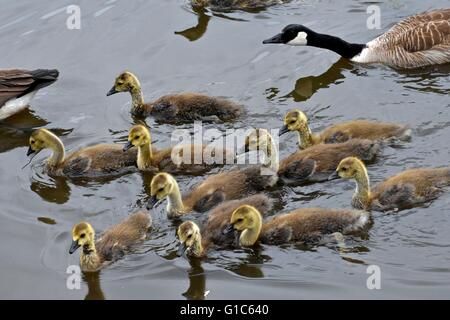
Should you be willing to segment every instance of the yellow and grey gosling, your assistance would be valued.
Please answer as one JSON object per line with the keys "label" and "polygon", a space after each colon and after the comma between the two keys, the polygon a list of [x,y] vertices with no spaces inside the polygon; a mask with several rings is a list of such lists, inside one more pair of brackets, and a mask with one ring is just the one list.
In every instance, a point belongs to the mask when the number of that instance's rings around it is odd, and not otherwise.
{"label": "yellow and grey gosling", "polygon": [[278,152],[277,148],[273,141],[273,137],[264,129],[259,129],[251,133],[246,140],[246,149],[259,150],[266,153],[267,161],[267,165],[278,174],[279,179],[288,183],[306,183],[327,181],[330,176],[335,170],[341,160],[349,156],[358,156],[366,161],[370,161],[374,160],[380,149],[380,143],[365,139],[353,139],[343,143],[327,144],[321,144],[315,145],[304,150],[300,150],[279,161]]}
{"label": "yellow and grey gosling", "polygon": [[199,258],[204,256],[209,249],[214,245],[223,247],[232,245],[236,243],[235,235],[230,232],[225,232],[229,224],[232,214],[235,210],[243,205],[250,205],[263,213],[269,212],[273,207],[273,200],[263,194],[258,194],[243,199],[227,201],[219,205],[210,212],[206,221],[202,226],[201,230],[195,222],[191,221],[186,221],[179,226],[177,233],[180,242],[179,251],[180,256],[185,253],[186,255]]}
{"label": "yellow and grey gosling", "polygon": [[47,159],[46,170],[49,174],[73,177],[93,177],[113,175],[128,172],[134,169],[136,165],[137,150],[134,148],[124,153],[122,146],[115,144],[102,144],[85,147],[66,156],[64,146],[61,140],[54,134],[46,129],[38,129],[31,134],[27,156],[37,153],[44,149],[51,149],[52,155]]}
{"label": "yellow and grey gosling", "polygon": [[192,6],[197,7],[210,7],[217,10],[235,10],[256,9],[263,8],[274,5],[285,3],[291,0],[190,0]]}
{"label": "yellow and grey gosling", "polygon": [[119,259],[131,249],[135,245],[143,241],[146,237],[148,229],[151,227],[152,221],[150,214],[145,211],[139,211],[132,214],[125,220],[104,232],[98,240],[95,240],[95,231],[89,223],[85,222],[81,222],[74,226],[72,230],[72,243],[69,252],[71,254],[81,247],[82,251],[80,255],[80,266],[83,271],[88,272],[92,272],[97,271],[111,263]]}
{"label": "yellow and grey gosling", "polygon": [[[189,145],[185,146],[181,145],[160,150],[153,148],[150,132],[148,128],[142,125],[135,125],[129,130],[128,141],[122,150],[127,151],[134,146],[138,149],[137,156],[137,165],[140,171],[162,171],[173,174],[192,174],[196,175],[204,173],[215,167],[223,166],[227,163],[234,163],[235,155],[234,151],[228,149],[220,148],[208,149],[209,145]],[[182,153],[186,150],[190,150],[190,157],[184,157]],[[196,163],[196,159],[201,159],[201,163]],[[209,156],[211,159],[204,158]]]}
{"label": "yellow and grey gosling", "polygon": [[299,148],[305,149],[314,145],[322,143],[339,143],[347,141],[351,139],[358,139],[381,140],[392,138],[396,138],[400,140],[409,139],[411,135],[411,131],[408,126],[391,123],[378,122],[363,120],[355,120],[330,126],[321,132],[316,134],[311,132],[306,115],[299,109],[288,111],[284,119],[284,124],[279,133],[280,136],[290,131],[297,132],[299,136]]}
{"label": "yellow and grey gosling", "polygon": [[349,157],[341,161],[332,178],[339,177],[346,179],[355,179],[357,187],[352,199],[352,204],[355,208],[369,210],[384,211],[409,208],[421,203],[428,202],[434,199],[442,192],[442,188],[450,184],[450,167],[431,169],[413,169],[402,172],[378,184],[371,189],[367,170],[363,162],[357,158],[353,157]]}
{"label": "yellow and grey gosling", "polygon": [[282,32],[269,39],[263,41],[264,44],[276,43],[297,46],[311,46],[331,50],[342,56],[354,62],[363,64],[380,63],[399,69],[408,69],[450,63],[450,9],[440,9],[411,16],[398,23],[382,35],[366,44],[359,44],[349,43],[337,37],[317,33],[302,25],[292,24],[285,27]]}
{"label": "yellow and grey gosling", "polygon": [[57,80],[59,73],[57,69],[39,69],[30,71],[28,70],[13,69],[9,70],[0,70],[0,120],[5,119],[27,108],[32,99],[39,90],[51,84]]}
{"label": "yellow and grey gosling", "polygon": [[145,103],[138,78],[133,73],[126,71],[121,74],[116,78],[115,83],[107,95],[108,96],[121,92],[130,92],[132,99],[132,114],[136,116],[140,116],[144,117],[151,116],[158,122],[175,124],[188,123],[198,120],[205,121],[230,121],[239,117],[243,112],[242,106],[222,98],[212,97],[197,93],[190,92],[166,95],[150,103]]}
{"label": "yellow and grey gosling", "polygon": [[200,212],[204,212],[208,211],[224,201],[239,199],[260,192],[269,187],[273,186],[277,180],[276,176],[270,175],[261,175],[261,167],[253,166],[248,168],[240,170],[233,170],[209,176],[202,182],[192,188],[186,195],[182,196],[177,182],[174,177],[167,173],[160,173],[154,176],[151,182],[151,197],[146,208],[151,209],[158,203],[166,198],[168,199],[166,210],[169,218],[176,218],[193,211]]}
{"label": "yellow and grey gosling", "polygon": [[369,212],[353,210],[337,210],[318,208],[306,208],[298,209],[288,213],[277,215],[264,222],[260,212],[252,206],[244,205],[235,210],[232,215],[228,231],[236,230],[240,232],[239,243],[242,246],[252,246],[259,241],[265,244],[270,244],[277,245],[292,242],[301,242],[307,244],[315,244],[319,242],[323,236],[335,233],[341,233],[345,234],[359,231],[370,225],[370,217]]}

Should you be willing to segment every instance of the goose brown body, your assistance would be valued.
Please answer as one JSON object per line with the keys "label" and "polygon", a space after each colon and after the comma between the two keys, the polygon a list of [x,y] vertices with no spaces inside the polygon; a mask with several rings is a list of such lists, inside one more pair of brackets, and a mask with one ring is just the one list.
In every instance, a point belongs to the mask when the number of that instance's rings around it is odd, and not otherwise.
{"label": "goose brown body", "polygon": [[12,69],[10,70],[0,70],[0,120],[4,119],[26,108],[36,92],[41,89],[51,84],[57,80],[59,73],[56,69],[49,70],[45,69],[29,70]]}
{"label": "goose brown body", "polygon": [[195,186],[185,195],[181,196],[177,182],[173,177],[166,173],[161,173],[155,176],[151,183],[151,191],[152,201],[151,207],[157,202],[168,196],[168,205],[167,210],[169,218],[176,217],[193,211],[200,212],[206,212],[224,201],[238,199],[260,192],[272,186],[276,183],[277,179],[276,175],[261,174],[261,166],[252,166],[244,169],[237,169],[209,176],[202,182]]}
{"label": "goose brown body", "polygon": [[299,145],[301,149],[305,149],[313,145],[324,143],[339,143],[354,139],[383,140],[381,139],[395,138],[404,139],[409,138],[411,130],[406,126],[393,123],[387,123],[364,120],[356,120],[333,125],[327,128],[321,132],[316,134],[311,132],[306,115],[300,110],[296,109],[287,113],[284,119],[284,125],[281,130],[280,135],[290,131],[296,131],[299,135]]}
{"label": "goose brown body", "polygon": [[285,3],[283,2],[288,2],[288,0],[190,0],[191,4],[194,6],[204,7],[209,6],[215,9],[249,9],[262,8],[273,5]]}
{"label": "goose brown body", "polygon": [[[200,174],[208,171],[215,167],[222,166],[228,163],[233,163],[235,158],[235,153],[231,150],[223,148],[217,148],[206,145],[178,145],[174,147],[158,150],[152,146],[150,133],[148,129],[142,125],[135,125],[130,130],[128,138],[128,142],[124,149],[125,150],[134,146],[138,148],[137,159],[137,165],[140,171],[162,171],[173,174]],[[186,156],[183,152],[187,152]]]}
{"label": "goose brown body", "polygon": [[321,144],[315,145],[304,150],[300,150],[284,159],[280,163],[278,173],[279,177],[288,182],[308,182],[325,181],[336,168],[341,160],[347,157],[352,156],[358,157],[366,161],[372,161],[376,156],[380,149],[380,144],[371,140],[361,139],[353,139],[343,143],[327,144]]}
{"label": "goose brown body", "polygon": [[[256,208],[264,214],[273,209],[273,200],[262,194],[258,194],[243,199],[227,201],[219,205],[210,212],[207,219],[203,224],[200,230],[193,221],[188,221],[181,224],[177,232],[179,238],[182,246],[184,246],[184,250],[189,256],[200,257],[204,256],[209,249],[214,245],[223,247],[235,244],[236,240],[234,235],[224,232],[228,226],[232,214],[237,208],[243,205],[250,205]],[[186,244],[189,234],[195,234],[196,228],[200,231],[192,242]]]}
{"label": "goose brown body", "polygon": [[30,138],[28,155],[38,152],[43,149],[48,148],[52,150],[53,154],[47,161],[46,170],[49,174],[66,176],[71,177],[94,177],[120,174],[133,171],[136,165],[137,149],[132,149],[123,153],[122,146],[114,144],[102,144],[86,147],[65,156],[64,145],[58,137],[46,129],[38,129],[32,133]]}
{"label": "goose brown body", "polygon": [[308,208],[298,209],[288,213],[277,215],[263,223],[260,212],[255,208],[250,206],[244,205],[235,210],[232,215],[230,222],[236,230],[241,232],[239,242],[241,246],[253,246],[258,240],[266,244],[281,244],[295,241],[310,244],[319,242],[323,236],[337,232],[344,233],[349,233],[358,231],[369,225],[370,221],[370,214],[364,211],[348,210],[337,210],[318,208]]}
{"label": "goose brown body", "polygon": [[152,116],[157,122],[177,124],[192,122],[196,120],[207,121],[230,121],[240,116],[243,112],[243,107],[228,100],[221,98],[208,96],[203,94],[190,92],[166,95],[152,102],[144,103],[144,99],[141,90],[140,82],[135,75],[130,72],[125,72],[117,77],[114,85],[107,95],[111,95],[120,92],[129,92],[132,97],[132,115],[144,117]]}
{"label": "goose brown body", "polygon": [[446,167],[429,169],[428,168],[407,170],[385,180],[371,189],[368,175],[365,166],[359,159],[350,157],[342,160],[337,169],[337,175],[345,179],[354,179],[358,185],[352,200],[352,205],[357,208],[383,211],[408,208],[418,204],[428,202],[434,199],[443,191],[442,188],[450,184],[450,168]]}
{"label": "goose brown body", "polygon": [[72,253],[80,247],[83,249],[80,255],[80,265],[82,270],[90,272],[96,271],[119,259],[131,249],[135,245],[142,241],[146,238],[147,232],[153,222],[148,212],[144,211],[139,211],[130,215],[127,219],[105,231],[95,242],[95,232],[91,225],[86,222],[82,222],[74,226],[72,233],[73,240],[71,248],[69,252]]}

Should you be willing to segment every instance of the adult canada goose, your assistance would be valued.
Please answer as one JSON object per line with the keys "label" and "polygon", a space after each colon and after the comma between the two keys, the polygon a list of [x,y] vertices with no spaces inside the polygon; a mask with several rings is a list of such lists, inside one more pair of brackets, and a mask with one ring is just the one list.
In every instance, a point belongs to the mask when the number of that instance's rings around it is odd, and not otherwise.
{"label": "adult canada goose", "polygon": [[354,120],[334,125],[327,128],[321,132],[316,134],[311,132],[306,115],[299,109],[288,111],[284,119],[284,125],[280,130],[279,134],[280,136],[290,131],[294,131],[298,132],[299,138],[299,148],[305,149],[313,145],[324,143],[337,143],[346,141],[357,138],[361,139],[378,140],[391,138],[406,139],[410,137],[412,131],[406,126],[393,123],[386,123],[363,120]]}
{"label": "adult canada goose", "polygon": [[277,43],[299,46],[305,45],[328,49],[354,62],[366,64],[371,63],[381,63],[399,69],[407,69],[442,64],[450,62],[450,9],[442,9],[411,16],[398,23],[382,35],[366,44],[349,43],[337,37],[324,34],[317,33],[302,25],[292,24],[285,27],[282,32],[269,39],[263,41],[264,44]]}
{"label": "adult canada goose", "polygon": [[370,216],[368,212],[352,210],[335,210],[319,208],[304,208],[295,210],[285,214],[279,214],[264,223],[260,212],[255,208],[248,205],[244,205],[235,210],[232,215],[228,231],[236,230],[240,232],[239,243],[242,246],[253,246],[259,239],[261,243],[276,245],[295,241],[307,244],[314,244],[320,241],[323,236],[336,233],[350,233],[362,230],[370,224]]}
{"label": "adult canada goose", "polygon": [[229,224],[232,214],[235,210],[243,205],[250,205],[264,214],[269,212],[273,207],[273,200],[263,194],[258,194],[243,199],[227,201],[219,205],[210,212],[206,221],[202,226],[201,230],[195,222],[191,221],[187,221],[181,224],[178,229],[177,234],[180,242],[179,253],[181,255],[185,253],[189,256],[200,257],[205,255],[206,251],[214,245],[222,246],[227,246],[235,244],[236,240],[234,236],[231,232],[225,232]]}
{"label": "adult canada goose", "polygon": [[[142,125],[135,125],[129,130],[128,141],[122,150],[126,151],[134,146],[138,148],[137,157],[137,165],[140,171],[162,171],[174,174],[200,174],[208,171],[215,167],[224,165],[228,163],[234,163],[235,155],[234,151],[222,148],[217,148],[207,145],[178,145],[174,147],[157,150],[152,147],[151,137],[149,129]],[[185,150],[188,154],[184,155]]]}
{"label": "adult canada goose", "polygon": [[54,69],[50,70],[46,69],[39,69],[30,71],[26,70],[12,69],[14,70],[0,70],[0,120],[7,118],[23,110],[28,107],[30,102],[35,95],[37,91],[51,84],[57,80],[59,74],[58,70]]}
{"label": "adult canada goose", "polygon": [[367,171],[363,162],[353,156],[342,160],[332,178],[339,177],[346,179],[355,179],[357,187],[352,199],[352,204],[355,208],[369,210],[383,211],[408,208],[421,203],[428,202],[436,198],[442,192],[442,188],[450,184],[450,167],[431,169],[413,169],[402,172],[378,184],[371,189]]}
{"label": "adult canada goose", "polygon": [[243,107],[223,98],[212,97],[197,93],[183,93],[167,95],[149,103],[145,103],[138,78],[131,72],[125,71],[116,78],[114,85],[106,95],[109,96],[121,92],[130,92],[132,99],[132,114],[136,116],[141,116],[145,117],[150,116],[154,117],[156,121],[163,123],[170,123],[175,124],[192,122],[196,120],[207,121],[230,121],[240,116],[243,112]]}
{"label": "adult canada goose", "polygon": [[54,134],[46,129],[37,129],[31,134],[27,156],[37,153],[44,149],[51,149],[52,155],[48,158],[46,166],[46,171],[52,175],[74,177],[96,177],[101,176],[114,175],[130,171],[136,164],[137,151],[135,147],[127,152],[123,152],[123,147],[117,144],[102,144],[85,147],[66,156],[64,146],[61,140]]}
{"label": "adult canada goose", "polygon": [[163,199],[167,198],[168,202],[166,210],[169,218],[176,218],[193,211],[200,212],[206,212],[224,201],[229,200],[239,199],[249,195],[254,194],[274,185],[277,180],[276,175],[261,174],[261,167],[257,166],[252,166],[248,168],[240,170],[237,169],[209,176],[202,182],[192,188],[186,195],[182,196],[177,182],[174,177],[166,173],[159,173],[151,180],[151,197],[148,204],[148,209],[152,208]]}
{"label": "adult canada goose", "polygon": [[151,215],[145,211],[139,211],[130,215],[127,219],[105,231],[98,240],[95,240],[95,231],[89,223],[85,222],[81,222],[74,226],[72,230],[72,237],[73,241],[69,250],[70,254],[74,253],[78,248],[82,247],[82,251],[80,255],[80,266],[83,271],[90,272],[96,271],[121,258],[126,253],[135,245],[146,238],[147,232],[152,223]]}
{"label": "adult canada goose", "polygon": [[320,144],[312,146],[304,150],[300,150],[279,161],[278,158],[278,150],[276,146],[273,142],[273,138],[264,128],[251,132],[246,139],[246,150],[254,150],[258,149],[267,155],[271,168],[277,172],[280,179],[288,183],[301,183],[326,181],[337,167],[340,161],[349,156],[357,156],[366,161],[370,161],[374,160],[380,149],[380,144],[371,140],[359,139],[353,139],[343,143],[327,144]]}
{"label": "adult canada goose", "polygon": [[243,9],[255,9],[267,7],[272,5],[281,4],[290,0],[190,0],[192,6],[197,7],[204,7],[208,6],[214,9],[230,10]]}

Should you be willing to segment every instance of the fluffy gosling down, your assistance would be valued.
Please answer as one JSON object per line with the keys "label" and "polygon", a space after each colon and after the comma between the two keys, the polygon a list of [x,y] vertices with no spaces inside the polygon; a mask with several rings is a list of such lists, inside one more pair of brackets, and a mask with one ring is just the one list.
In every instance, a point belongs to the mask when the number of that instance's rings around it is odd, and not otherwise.
{"label": "fluffy gosling down", "polygon": [[89,223],[85,222],[81,222],[74,226],[72,230],[72,243],[68,253],[73,254],[78,248],[82,248],[80,256],[80,266],[83,271],[88,272],[92,272],[97,271],[115,261],[119,259],[130,250],[135,245],[143,241],[146,237],[148,229],[151,227],[152,221],[150,214],[145,211],[139,211],[132,214],[125,220],[104,232],[98,240],[95,240],[95,231]]}
{"label": "fluffy gosling down", "polygon": [[[216,148],[208,150],[208,146],[204,145],[177,146],[172,148],[166,148],[161,150],[157,150],[152,147],[151,135],[149,129],[142,125],[135,125],[129,130],[128,141],[123,148],[124,152],[130,149],[134,146],[138,149],[137,156],[137,165],[139,170],[144,171],[162,171],[174,174],[200,174],[208,171],[215,167],[222,166],[231,160],[234,161],[235,157],[234,151],[222,148]],[[190,151],[190,158],[186,159],[188,163],[183,163],[184,158],[183,153],[185,148]],[[202,163],[196,163],[194,159],[202,159]],[[180,160],[180,163],[174,163],[173,158]],[[205,159],[205,157],[211,157],[211,159]],[[220,158],[215,156],[221,154]],[[213,159],[218,161],[208,161]]]}
{"label": "fluffy gosling down", "polygon": [[399,69],[408,69],[450,63],[450,9],[440,9],[411,16],[396,24],[384,34],[365,44],[349,43],[337,37],[318,33],[302,25],[292,24],[287,26],[278,34],[269,39],[263,41],[264,44],[276,43],[297,46],[312,46],[331,50],[345,58],[357,63],[367,64],[374,63],[381,63]]}
{"label": "fluffy gosling down", "polygon": [[130,171],[136,164],[137,151],[135,148],[124,153],[122,146],[114,144],[102,144],[85,147],[66,156],[64,146],[61,140],[54,134],[46,129],[38,129],[33,132],[29,139],[29,148],[27,152],[27,156],[37,153],[44,149],[51,149],[52,155],[47,159],[46,170],[49,174],[60,176],[75,177],[96,177],[101,176],[114,175]]}
{"label": "fluffy gosling down", "polygon": [[138,78],[131,72],[126,71],[118,76],[115,81],[114,85],[106,95],[109,96],[121,92],[130,92],[132,99],[132,115],[144,117],[152,116],[157,122],[174,124],[189,123],[196,120],[207,121],[229,121],[238,118],[243,112],[243,107],[225,99],[215,97],[211,97],[197,93],[183,93],[166,95],[150,103],[145,103]]}
{"label": "fluffy gosling down", "polygon": [[204,256],[209,249],[214,245],[223,247],[235,244],[236,240],[234,234],[226,232],[232,214],[235,210],[243,205],[251,205],[261,212],[266,213],[273,209],[273,201],[265,195],[261,194],[257,194],[243,199],[224,202],[215,208],[209,213],[208,218],[202,226],[201,230],[195,222],[191,221],[185,221],[178,228],[177,233],[180,244],[178,253],[180,255],[187,254],[185,255],[199,258]]}
{"label": "fluffy gosling down", "polygon": [[57,69],[39,69],[30,71],[26,70],[13,69],[11,70],[0,70],[0,120],[5,119],[27,108],[38,90],[50,85],[57,80],[59,73]]}
{"label": "fluffy gosling down", "polygon": [[236,230],[240,232],[239,243],[242,246],[252,246],[258,241],[265,244],[272,244],[277,245],[290,242],[299,242],[307,244],[315,244],[319,242],[323,236],[335,233],[339,233],[346,234],[362,230],[370,224],[370,216],[368,212],[352,210],[336,210],[317,208],[308,208],[298,209],[286,214],[280,214],[264,222],[260,212],[252,206],[244,205],[235,210],[232,215],[228,231]]}
{"label": "fluffy gosling down", "polygon": [[166,198],[168,199],[166,210],[168,218],[176,218],[193,211],[200,212],[205,212],[225,201],[239,199],[254,194],[274,185],[276,181],[273,176],[260,174],[260,168],[253,167],[242,170],[234,170],[209,176],[202,182],[192,188],[186,195],[182,196],[177,182],[174,177],[166,173],[160,173],[154,176],[151,182],[151,197],[146,208],[151,209],[158,203]]}
{"label": "fluffy gosling down", "polygon": [[299,148],[305,149],[314,145],[322,143],[338,143],[345,142],[351,139],[358,139],[381,140],[391,138],[397,138],[401,140],[409,139],[411,131],[407,126],[390,123],[383,123],[364,120],[356,120],[334,125],[327,128],[321,132],[316,134],[311,132],[308,122],[307,116],[299,109],[295,109],[288,112],[284,118],[284,124],[279,133],[280,136],[290,131],[298,133],[299,139]]}
{"label": "fluffy gosling down", "polygon": [[442,192],[442,188],[450,184],[450,167],[431,169],[413,169],[402,172],[378,184],[373,188],[370,187],[369,177],[364,162],[352,156],[341,161],[337,169],[331,178],[340,177],[346,179],[355,179],[357,187],[352,199],[352,204],[355,208],[369,210],[383,211],[409,208],[422,203],[428,202],[434,199]]}

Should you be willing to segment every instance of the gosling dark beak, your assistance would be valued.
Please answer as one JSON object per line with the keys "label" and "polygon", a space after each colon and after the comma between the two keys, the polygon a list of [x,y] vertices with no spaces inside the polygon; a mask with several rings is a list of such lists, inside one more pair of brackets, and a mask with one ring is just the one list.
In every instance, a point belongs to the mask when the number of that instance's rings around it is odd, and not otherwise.
{"label": "gosling dark beak", "polygon": [[108,92],[106,95],[106,96],[110,96],[117,93],[119,92],[115,89],[115,86],[113,86]]}
{"label": "gosling dark beak", "polygon": [[185,255],[187,248],[186,244],[184,243],[180,243],[180,244],[177,251],[177,255],[181,257]]}
{"label": "gosling dark beak", "polygon": [[131,141],[129,141],[124,145],[123,150],[123,152],[125,152],[133,147],[133,143],[132,145]]}
{"label": "gosling dark beak", "polygon": [[270,38],[263,41],[263,44],[277,44],[284,43],[282,38],[282,34],[280,33]]}
{"label": "gosling dark beak", "polygon": [[331,180],[339,179],[340,177],[337,171],[336,171],[328,177],[329,182]]}
{"label": "gosling dark beak", "polygon": [[77,241],[72,241],[71,248],[70,246],[69,253],[72,254],[73,254],[80,246]]}
{"label": "gosling dark beak", "polygon": [[35,153],[36,151],[31,148],[31,145],[28,149],[27,154],[27,156],[29,156]]}
{"label": "gosling dark beak", "polygon": [[230,224],[222,231],[223,235],[229,235],[234,232],[234,226],[231,224]]}
{"label": "gosling dark beak", "polygon": [[290,131],[287,126],[288,125],[284,125],[280,128],[279,135],[280,136],[281,136],[289,132]]}
{"label": "gosling dark beak", "polygon": [[150,210],[154,208],[154,207],[159,201],[156,196],[152,196],[149,200],[146,207],[148,211],[149,210]]}

